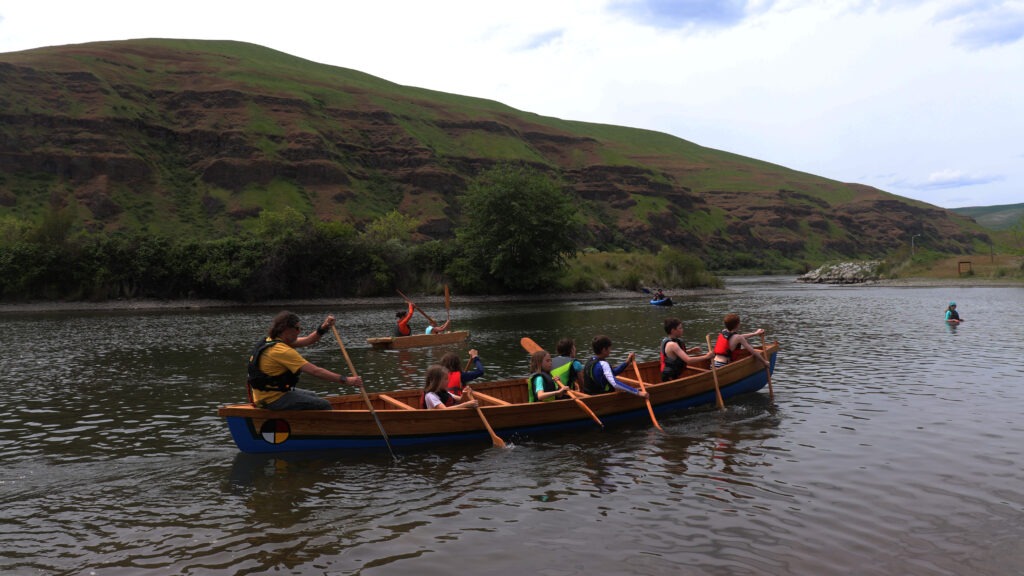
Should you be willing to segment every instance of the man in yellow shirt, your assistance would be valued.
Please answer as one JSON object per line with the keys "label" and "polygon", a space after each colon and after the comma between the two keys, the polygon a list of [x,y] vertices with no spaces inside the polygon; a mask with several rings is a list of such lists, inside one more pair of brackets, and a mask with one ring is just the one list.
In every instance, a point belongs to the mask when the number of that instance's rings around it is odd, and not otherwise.
{"label": "man in yellow shirt", "polygon": [[275,410],[330,410],[331,406],[329,402],[312,391],[296,388],[300,371],[329,382],[362,387],[362,380],[359,376],[347,377],[317,366],[305,360],[295,349],[319,342],[322,337],[335,323],[335,316],[329,315],[315,331],[300,337],[301,331],[299,318],[296,314],[284,310],[274,317],[266,338],[257,343],[249,358],[248,373],[248,384],[251,389],[254,403],[257,407]]}

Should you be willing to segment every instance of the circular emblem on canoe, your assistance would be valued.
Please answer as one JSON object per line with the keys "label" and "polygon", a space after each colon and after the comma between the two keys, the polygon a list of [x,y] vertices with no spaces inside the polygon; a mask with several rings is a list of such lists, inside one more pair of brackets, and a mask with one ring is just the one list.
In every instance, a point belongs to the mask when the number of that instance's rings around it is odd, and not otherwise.
{"label": "circular emblem on canoe", "polygon": [[279,444],[285,442],[288,438],[290,434],[290,427],[286,420],[276,419],[265,420],[260,429],[260,433],[263,439],[269,443],[274,444]]}

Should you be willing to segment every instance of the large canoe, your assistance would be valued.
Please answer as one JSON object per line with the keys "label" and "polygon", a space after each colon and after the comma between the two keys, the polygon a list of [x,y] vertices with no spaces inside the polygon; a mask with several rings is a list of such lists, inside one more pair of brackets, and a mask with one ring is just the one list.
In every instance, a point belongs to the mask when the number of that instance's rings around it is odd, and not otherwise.
{"label": "large canoe", "polygon": [[402,349],[433,346],[461,342],[465,340],[469,337],[469,331],[454,331],[435,334],[419,334],[407,336],[389,337],[367,338],[367,342],[375,349]]}
{"label": "large canoe", "polygon": [[[256,408],[251,404],[233,404],[219,408],[239,449],[249,453],[277,453],[347,449],[385,450],[387,446],[374,419],[360,394],[329,397],[333,410],[275,411]],[[422,391],[415,389],[368,395],[393,448],[409,448],[450,443],[491,443],[490,437],[475,409],[418,410]],[[506,440],[515,437],[546,434],[552,431],[576,429],[600,430],[589,415],[571,399],[529,403],[525,378],[513,379],[472,385],[485,417],[498,435]],[[638,364],[655,413],[660,415],[691,407],[716,403],[712,371],[690,366],[679,379],[661,384],[658,361],[650,361]],[[650,418],[643,398],[620,392],[583,397],[582,401],[597,415],[606,427],[622,421]],[[760,390],[767,382],[767,375],[762,363],[748,356],[717,370],[721,393],[727,404],[731,397]],[[773,369],[780,344],[776,342],[768,346]],[[624,377],[632,371],[626,371],[618,378],[635,385],[637,380]]]}

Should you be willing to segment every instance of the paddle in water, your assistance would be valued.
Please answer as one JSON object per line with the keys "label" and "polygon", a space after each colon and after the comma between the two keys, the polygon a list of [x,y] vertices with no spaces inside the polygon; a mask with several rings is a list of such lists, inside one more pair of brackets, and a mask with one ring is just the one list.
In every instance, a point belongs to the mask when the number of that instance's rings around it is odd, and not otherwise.
{"label": "paddle in water", "polygon": [[[360,385],[360,391],[369,411],[373,417],[390,452],[393,458],[397,461],[397,457],[394,452],[390,443],[389,438],[378,416],[375,411],[363,385]],[[335,326],[332,323],[331,327],[334,336],[337,341],[345,359],[349,369],[353,376],[358,376],[340,336]]]}
{"label": "paddle in water", "polygon": [[[486,418],[478,403],[475,408],[480,419],[491,437],[493,446],[496,448],[506,448],[506,443],[496,434]],[[471,388],[467,388],[465,392],[468,396],[470,400],[474,400]]]}
{"label": "paddle in water", "polygon": [[[725,408],[724,402],[720,390],[717,370],[715,366],[714,356],[712,356],[709,363],[713,374],[717,403],[720,410],[724,410]],[[706,334],[706,340],[709,350],[714,350],[711,344],[710,335]]]}

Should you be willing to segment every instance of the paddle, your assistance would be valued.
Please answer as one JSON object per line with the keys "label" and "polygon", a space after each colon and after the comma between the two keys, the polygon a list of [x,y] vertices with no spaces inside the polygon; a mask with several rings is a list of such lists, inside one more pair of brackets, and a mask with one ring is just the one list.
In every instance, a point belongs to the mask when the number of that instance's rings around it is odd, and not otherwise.
{"label": "paddle", "polygon": [[413,302],[400,291],[396,289],[396,291],[407,303],[411,305],[421,314],[429,321],[432,326],[436,326],[438,325],[435,321]]}
{"label": "paddle", "polygon": [[[659,430],[663,432],[663,429],[657,421],[649,398],[648,396],[645,400],[653,425]],[[641,392],[647,392],[638,367],[635,356],[634,355],[633,364],[634,370]]]}
{"label": "paddle", "polygon": [[[388,437],[377,414],[376,413],[368,396],[364,386],[360,385],[360,391],[365,402],[378,427],[393,458],[397,461],[397,458],[392,448]],[[343,354],[349,369],[353,376],[358,376],[358,375],[339,334],[335,326],[331,325],[332,332]]]}
{"label": "paddle", "polygon": [[771,373],[770,366],[770,358],[767,351],[765,341],[765,337],[764,333],[760,334],[762,346],[762,353],[765,359],[768,363],[765,368],[767,376],[769,391],[769,396],[770,400],[773,400],[773,393]]}
{"label": "paddle", "polygon": [[[496,434],[486,418],[478,403],[475,408],[481,420],[491,437],[494,448],[505,448],[506,446],[505,442]],[[473,400],[472,389],[467,389],[466,393],[471,401]]]}
{"label": "paddle", "polygon": [[[603,423],[595,413],[579,398],[587,396],[570,389],[568,392],[570,396],[580,408],[584,410],[599,426],[604,427]],[[523,337],[520,342],[522,347],[531,354],[543,349],[529,337]]]}
{"label": "paddle", "polygon": [[445,323],[450,323],[450,297],[449,288],[447,284],[445,286],[445,302],[446,318],[447,322]]}
{"label": "paddle", "polygon": [[[717,403],[720,410],[724,410],[725,408],[724,401],[721,394],[715,364],[714,356],[712,356],[709,363],[713,374]],[[710,338],[710,335],[706,334],[706,340],[709,351],[713,351]]]}

